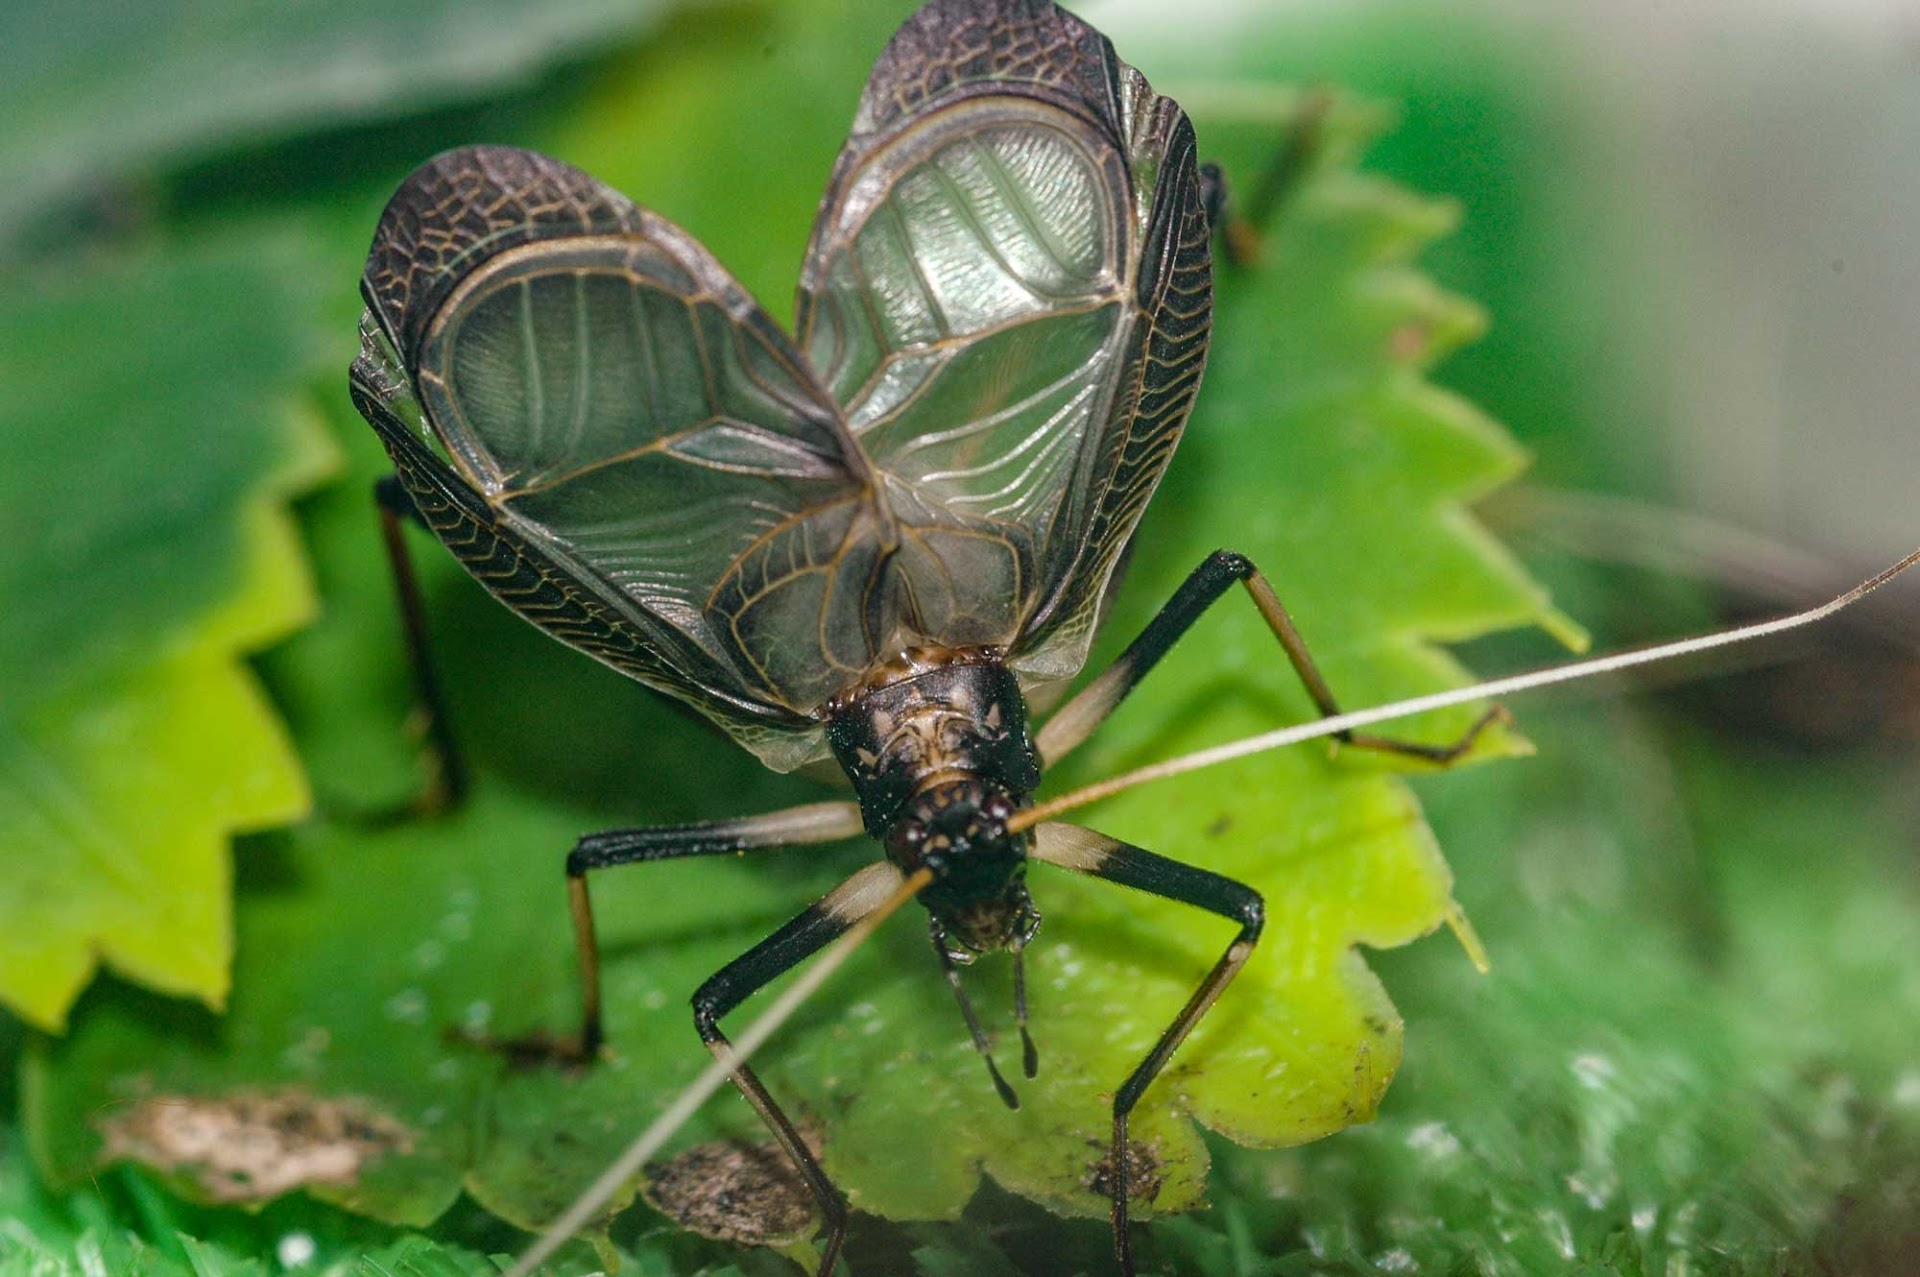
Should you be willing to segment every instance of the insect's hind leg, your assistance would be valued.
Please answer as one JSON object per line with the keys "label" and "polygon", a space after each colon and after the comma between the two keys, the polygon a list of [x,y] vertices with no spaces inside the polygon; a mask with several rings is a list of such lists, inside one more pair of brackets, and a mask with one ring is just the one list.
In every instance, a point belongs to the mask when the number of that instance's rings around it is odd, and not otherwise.
{"label": "insect's hind leg", "polygon": [[1252,954],[1264,925],[1264,902],[1258,891],[1233,879],[1181,863],[1080,827],[1048,822],[1038,827],[1033,858],[1208,911],[1240,924],[1236,936],[1144,1058],[1115,1093],[1112,1105],[1112,1134],[1107,1175],[1115,1251],[1125,1277],[1134,1275],[1128,1227],[1132,1172],[1128,1135],[1129,1115],[1175,1051],[1210,1008]]}
{"label": "insect's hind leg", "polygon": [[[1220,549],[1209,556],[1187,579],[1118,659],[1059,709],[1041,728],[1035,740],[1045,765],[1051,766],[1090,735],[1214,603],[1238,583],[1245,587],[1323,718],[1339,714],[1339,705],[1287,611],[1262,573],[1246,556]],[[1335,733],[1335,739],[1353,746],[1414,757],[1443,766],[1465,755],[1488,726],[1507,717],[1503,706],[1493,705],[1457,740],[1438,745],[1354,732]]]}
{"label": "insect's hind leg", "polygon": [[[1242,555],[1221,555],[1232,562],[1233,569],[1245,573],[1241,579],[1323,717],[1333,717],[1342,711],[1286,610],[1264,575]],[[1351,746],[1414,757],[1445,767],[1467,754],[1488,727],[1509,717],[1503,705],[1491,705],[1454,741],[1441,744],[1423,743],[1367,733],[1344,731],[1335,734],[1335,739]]]}
{"label": "insect's hind leg", "polygon": [[[692,997],[696,1027],[705,1045],[720,1059],[732,1046],[717,1022],[762,987],[809,958],[858,923],[900,885],[901,874],[885,861],[870,865],[706,981]],[[789,1156],[821,1210],[825,1226],[818,1277],[830,1277],[844,1240],[849,1218],[847,1203],[799,1132],[750,1067],[743,1063],[734,1066],[731,1079]]]}
{"label": "insect's hind leg", "polygon": [[375,481],[374,490],[384,545],[393,579],[420,714],[424,715],[424,733],[429,771],[428,785],[411,806],[418,813],[433,813],[462,802],[468,790],[468,772],[451,727],[446,703],[435,671],[421,590],[405,540],[404,522],[427,526],[412,498],[396,474]]}

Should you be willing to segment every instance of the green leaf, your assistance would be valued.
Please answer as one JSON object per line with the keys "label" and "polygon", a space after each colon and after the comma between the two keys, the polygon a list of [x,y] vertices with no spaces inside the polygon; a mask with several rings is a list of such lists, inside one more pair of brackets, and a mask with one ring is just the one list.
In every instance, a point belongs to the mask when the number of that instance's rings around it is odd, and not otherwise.
{"label": "green leaf", "polygon": [[112,1272],[118,1277],[266,1277],[267,1269],[257,1261],[235,1257],[186,1237],[175,1238],[175,1246],[185,1253],[184,1261],[130,1236],[87,1232],[76,1240],[67,1254],[17,1250],[0,1258],[0,1277],[89,1277],[94,1273]]}
{"label": "green leaf", "polygon": [[0,999],[32,1023],[55,1030],[100,961],[149,986],[219,1005],[228,987],[231,936],[228,834],[294,819],[306,810],[306,785],[283,728],[239,659],[307,620],[315,606],[297,535],[282,505],[332,465],[332,446],[294,401],[315,344],[311,307],[295,285],[304,261],[296,240],[239,235],[216,247],[86,265],[15,280],[0,311],[0,343],[11,359],[0,446],[0,644],[0,854]]}
{"label": "green leaf", "polygon": [[[1906,760],[1826,751],[1811,779],[1807,759],[1770,754],[1614,705],[1601,712],[1541,706],[1527,716],[1543,752],[1538,764],[1450,778],[1432,787],[1436,823],[1462,847],[1460,868],[1496,964],[1485,980],[1447,965],[1397,960],[1392,978],[1421,1040],[1379,1121],[1282,1159],[1224,1158],[1222,1193],[1236,1203],[1254,1254],[1284,1256],[1310,1243],[1319,1271],[1369,1271],[1386,1254],[1412,1270],[1515,1276],[1546,1271],[1754,1273],[1895,1272],[1905,1265],[1920,1196],[1920,1105],[1915,1105],[1911,1046],[1920,1021],[1920,912],[1898,868],[1911,857],[1902,800],[1911,772]],[[1195,1215],[1154,1234],[1178,1269],[1222,1246],[1221,1221]]]}
{"label": "green leaf", "polygon": [[[584,1074],[517,1071],[447,1038],[461,1027],[498,1036],[571,1029],[578,1007],[560,871],[564,849],[588,828],[724,816],[825,796],[805,778],[770,776],[711,732],[506,616],[423,545],[456,724],[474,749],[481,781],[469,808],[439,820],[378,831],[339,817],[247,851],[239,917],[241,968],[228,1019],[180,1023],[131,990],[104,991],[66,1042],[40,1044],[31,1062],[28,1112],[42,1156],[64,1181],[88,1173],[110,1115],[154,1099],[261,1094],[362,1103],[410,1133],[409,1149],[311,1192],[388,1220],[423,1223],[463,1189],[507,1220],[530,1225],[549,1219],[703,1063],[684,1001],[701,980],[874,853],[870,845],[628,871],[596,882],[613,1044],[610,1062]],[[1350,171],[1374,116],[1338,103],[1314,132],[1314,164],[1272,228],[1265,267],[1221,280],[1212,371],[1187,439],[1145,527],[1101,648],[1109,658],[1209,550],[1228,544],[1265,564],[1348,704],[1456,684],[1462,672],[1428,642],[1550,618],[1541,595],[1469,520],[1463,503],[1514,473],[1522,459],[1484,419],[1423,380],[1430,363],[1479,329],[1478,313],[1427,284],[1408,263],[1454,214]],[[1086,1185],[1106,1143],[1108,1100],[1230,938],[1222,921],[1036,868],[1035,893],[1048,922],[1030,958],[1042,1071],[1017,1115],[999,1108],[914,922],[894,924],[779,1038],[763,1058],[768,1084],[821,1134],[829,1168],[861,1209],[902,1217],[952,1217],[987,1175],[1060,1211],[1097,1215],[1106,1201]],[[1247,878],[1267,894],[1270,924],[1258,957],[1147,1097],[1135,1124],[1160,1166],[1150,1214],[1196,1203],[1207,1157],[1190,1115],[1248,1143],[1297,1143],[1368,1117],[1399,1061],[1400,1021],[1354,946],[1401,944],[1438,926],[1450,907],[1450,878],[1410,796],[1379,760],[1315,747],[1162,784],[1088,810],[1088,822],[1164,853]],[[689,25],[604,85],[559,135],[519,138],[597,172],[694,230],[764,296],[785,293],[829,163],[889,18],[861,12],[858,38],[825,0],[744,28]],[[1055,787],[1311,713],[1269,633],[1238,594],[1224,601]],[[404,686],[390,620],[305,638],[275,670],[296,708],[370,679]],[[365,585],[331,600],[336,614],[388,615],[358,474],[314,525],[323,577]],[[991,1027],[1008,1035],[1007,965],[989,960],[968,976]],[[685,1140],[756,1129],[743,1104],[712,1104]],[[1468,709],[1413,726],[1427,740],[1456,736],[1474,716]],[[369,750],[390,751],[395,725],[366,721]],[[204,1197],[207,1183],[182,1165],[174,1182]],[[1263,129],[1276,146],[1293,118],[1282,110]],[[1483,753],[1517,747],[1496,732]]]}
{"label": "green leaf", "polygon": [[12,0],[0,16],[0,113],[9,123],[0,137],[0,244],[12,236],[41,203],[76,196],[83,184],[313,127],[380,118],[524,81],[554,62],[632,37],[664,8],[664,0],[551,0],[536,7],[499,0],[484,4],[447,0],[401,5],[362,0],[284,10],[233,0],[158,0],[129,6],[104,0]]}

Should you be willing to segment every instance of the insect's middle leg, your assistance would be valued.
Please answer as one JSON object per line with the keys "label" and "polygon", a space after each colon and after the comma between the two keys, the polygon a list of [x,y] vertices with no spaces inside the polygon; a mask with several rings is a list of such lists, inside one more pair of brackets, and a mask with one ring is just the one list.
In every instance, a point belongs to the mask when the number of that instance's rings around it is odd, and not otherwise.
{"label": "insect's middle leg", "polygon": [[1231,878],[1165,858],[1093,831],[1061,823],[1043,823],[1037,828],[1033,858],[1199,908],[1239,923],[1239,932],[1146,1056],[1116,1091],[1112,1105],[1112,1137],[1108,1183],[1115,1250],[1125,1277],[1134,1275],[1128,1230],[1131,1178],[1128,1126],[1131,1111],[1176,1050],[1210,1008],[1252,954],[1264,924],[1264,902],[1256,890]]}
{"label": "insect's middle leg", "polygon": [[581,837],[566,861],[570,908],[579,960],[583,1002],[581,1030],[576,1044],[564,1054],[591,1059],[605,1040],[597,933],[586,875],[591,871],[621,865],[840,841],[861,834],[863,826],[857,804],[840,801],[804,805],[756,816],[682,825],[607,831]]}
{"label": "insect's middle leg", "polygon": [[[692,997],[696,1027],[704,1043],[719,1059],[732,1050],[730,1044],[717,1022],[762,987],[818,952],[887,900],[901,886],[902,874],[886,861],[868,866],[709,979]],[[822,1212],[826,1230],[818,1276],[829,1277],[839,1254],[848,1224],[848,1206],[801,1135],[750,1067],[743,1063],[736,1065],[730,1077],[794,1163]]]}
{"label": "insect's middle leg", "polygon": [[[1187,579],[1119,658],[1057,711],[1039,731],[1035,742],[1048,768],[1092,733],[1209,608],[1237,583],[1245,587],[1323,717],[1340,714],[1339,705],[1282,603],[1251,559],[1225,549],[1211,554]],[[1334,738],[1350,745],[1419,758],[1443,766],[1465,755],[1488,726],[1505,718],[1504,708],[1495,704],[1454,742],[1435,745],[1363,733],[1338,732]]]}

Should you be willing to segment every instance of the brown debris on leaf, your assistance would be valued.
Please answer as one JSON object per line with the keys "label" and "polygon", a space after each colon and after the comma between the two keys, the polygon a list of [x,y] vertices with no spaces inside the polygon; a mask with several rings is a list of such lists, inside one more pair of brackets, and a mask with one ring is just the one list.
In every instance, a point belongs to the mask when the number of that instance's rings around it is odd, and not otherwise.
{"label": "brown debris on leaf", "polygon": [[[1161,1159],[1158,1148],[1154,1144],[1129,1141],[1125,1150],[1127,1173],[1127,1196],[1131,1201],[1150,1202],[1159,1194],[1165,1178],[1161,1171]],[[1094,1141],[1102,1154],[1089,1166],[1081,1184],[1090,1192],[1103,1198],[1111,1198],[1114,1172],[1114,1162],[1110,1145],[1101,1141]]]}
{"label": "brown debris on leaf", "polygon": [[360,1100],[324,1099],[292,1090],[275,1093],[243,1092],[220,1097],[156,1094],[102,1119],[97,1124],[105,1140],[102,1163],[129,1160],[186,1177],[211,1201],[222,1204],[263,1202],[308,1185],[354,1185],[365,1165],[387,1154],[411,1152],[416,1138],[411,1130]]}
{"label": "brown debris on leaf", "polygon": [[690,1230],[708,1238],[738,1244],[783,1247],[808,1237],[816,1228],[817,1216],[812,1196],[786,1153],[775,1144],[727,1140],[701,1144],[646,1168],[645,1199],[658,1210]]}

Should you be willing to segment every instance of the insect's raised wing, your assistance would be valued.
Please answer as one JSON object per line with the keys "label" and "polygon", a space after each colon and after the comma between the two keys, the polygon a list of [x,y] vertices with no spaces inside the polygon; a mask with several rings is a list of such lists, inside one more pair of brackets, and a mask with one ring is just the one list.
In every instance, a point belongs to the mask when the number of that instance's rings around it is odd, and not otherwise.
{"label": "insect's raised wing", "polygon": [[791,767],[820,750],[815,708],[871,660],[877,626],[868,602],[886,571],[886,516],[857,445],[794,346],[696,240],[586,175],[544,155],[478,146],[448,153],[423,166],[394,195],[378,229],[362,286],[370,312],[355,390],[429,522],[497,596],[554,634],[646,682],[692,702],[775,767]]}
{"label": "insect's raised wing", "polygon": [[1169,460],[1202,375],[1211,310],[1210,249],[1189,121],[1116,56],[1106,38],[1046,0],[935,0],[909,19],[879,59],[825,198],[799,289],[799,340],[871,460],[901,526],[899,567],[922,629],[951,641],[997,643],[1010,648],[1015,668],[1033,680],[1071,675],[1083,663],[1097,605],[1116,560]]}

